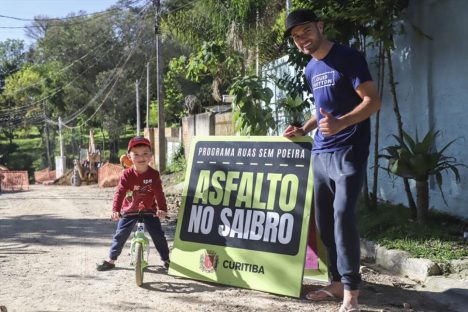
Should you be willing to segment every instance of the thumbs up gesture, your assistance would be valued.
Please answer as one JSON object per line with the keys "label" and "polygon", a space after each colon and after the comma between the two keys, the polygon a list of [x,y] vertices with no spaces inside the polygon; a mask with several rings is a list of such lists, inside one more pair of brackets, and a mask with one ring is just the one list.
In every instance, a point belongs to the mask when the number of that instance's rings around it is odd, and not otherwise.
{"label": "thumbs up gesture", "polygon": [[341,119],[336,118],[330,113],[326,111],[322,108],[320,108],[320,114],[324,117],[320,119],[319,124],[319,129],[325,137],[333,135],[344,129],[345,127],[340,120]]}

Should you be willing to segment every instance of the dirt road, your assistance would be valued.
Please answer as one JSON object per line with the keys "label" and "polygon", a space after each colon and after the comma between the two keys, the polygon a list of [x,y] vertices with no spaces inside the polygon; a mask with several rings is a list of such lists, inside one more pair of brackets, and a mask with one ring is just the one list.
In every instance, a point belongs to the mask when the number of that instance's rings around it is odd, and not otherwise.
{"label": "dirt road", "polygon": [[[114,189],[100,189],[96,186],[84,186],[78,187],[33,185],[28,192],[0,194],[0,306],[6,306],[9,312],[48,311],[86,312],[91,311],[235,311],[337,311],[340,304],[336,301],[313,303],[306,300],[279,296],[271,294],[178,278],[167,275],[153,249],[150,255],[150,268],[146,274],[143,287],[137,287],[134,282],[133,274],[126,248],[119,259],[117,269],[109,272],[96,272],[95,263],[106,257],[115,225],[109,218]],[[368,267],[363,272],[364,282],[361,299],[363,311],[449,311],[427,297],[424,292],[415,292],[410,281],[379,273]],[[172,245],[175,227],[176,208],[180,199],[176,197],[169,197],[171,220],[163,223],[168,239]],[[304,292],[318,287],[305,281]]]}

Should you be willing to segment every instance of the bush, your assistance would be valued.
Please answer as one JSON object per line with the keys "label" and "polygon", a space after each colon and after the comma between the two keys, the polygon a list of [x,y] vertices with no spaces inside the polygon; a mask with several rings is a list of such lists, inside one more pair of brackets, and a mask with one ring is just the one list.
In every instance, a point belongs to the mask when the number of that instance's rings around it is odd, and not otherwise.
{"label": "bush", "polygon": [[184,148],[181,144],[179,147],[173,155],[172,160],[172,161],[165,171],[166,174],[174,173],[184,171],[186,170],[186,163],[184,151]]}

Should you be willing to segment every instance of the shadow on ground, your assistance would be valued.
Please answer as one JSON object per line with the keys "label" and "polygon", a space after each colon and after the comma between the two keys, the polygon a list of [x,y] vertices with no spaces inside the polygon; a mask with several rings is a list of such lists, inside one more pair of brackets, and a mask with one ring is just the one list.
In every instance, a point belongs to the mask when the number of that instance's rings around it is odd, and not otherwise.
{"label": "shadow on ground", "polygon": [[[109,245],[112,235],[115,230],[116,224],[107,219],[73,219],[63,218],[48,214],[42,215],[23,215],[0,219],[0,241],[9,241],[13,240],[17,243],[43,245]],[[0,252],[8,252],[11,248],[0,245]],[[16,251],[21,254],[21,249]],[[106,242],[100,240],[105,238]]]}

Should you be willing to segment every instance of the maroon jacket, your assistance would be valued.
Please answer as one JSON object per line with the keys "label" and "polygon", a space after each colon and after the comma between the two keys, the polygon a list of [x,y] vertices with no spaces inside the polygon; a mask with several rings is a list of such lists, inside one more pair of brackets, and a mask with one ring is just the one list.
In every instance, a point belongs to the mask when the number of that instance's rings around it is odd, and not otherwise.
{"label": "maroon jacket", "polygon": [[143,173],[139,173],[132,167],[123,171],[114,196],[112,212],[119,212],[122,214],[129,212],[136,212],[140,210],[140,208],[145,211],[154,212],[158,210],[167,211],[167,206],[165,196],[163,190],[159,172],[149,166],[147,171]]}

